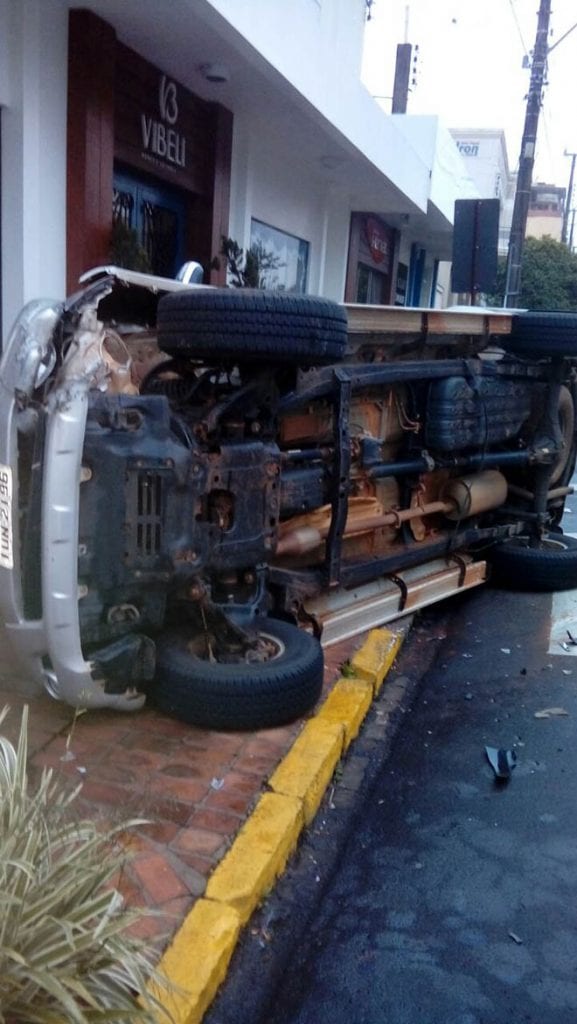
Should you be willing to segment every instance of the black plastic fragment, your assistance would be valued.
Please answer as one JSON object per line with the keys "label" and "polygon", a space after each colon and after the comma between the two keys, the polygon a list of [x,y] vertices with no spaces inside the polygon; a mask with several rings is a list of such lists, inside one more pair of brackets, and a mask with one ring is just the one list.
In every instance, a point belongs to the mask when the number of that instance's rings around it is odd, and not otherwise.
{"label": "black plastic fragment", "polygon": [[485,746],[485,752],[488,760],[495,774],[495,777],[500,780],[508,780],[511,776],[512,771],[516,764],[517,756],[515,751],[502,748],[497,748]]}

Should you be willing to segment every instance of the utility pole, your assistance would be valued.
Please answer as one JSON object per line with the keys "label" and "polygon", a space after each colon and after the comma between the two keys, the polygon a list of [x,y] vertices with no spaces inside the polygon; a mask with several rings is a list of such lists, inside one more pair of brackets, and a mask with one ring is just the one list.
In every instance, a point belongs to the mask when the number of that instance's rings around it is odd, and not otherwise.
{"label": "utility pole", "polygon": [[575,165],[577,157],[577,153],[568,153],[566,149],[564,155],[571,157],[571,166],[568,187],[565,202],[562,229],[562,243],[567,245],[567,232],[571,205],[573,190],[573,186],[575,169]]}
{"label": "utility pole", "polygon": [[411,70],[412,44],[407,43],[397,45],[395,72],[391,113],[394,114],[398,113],[405,114],[407,110],[408,95]]}
{"label": "utility pole", "polygon": [[548,53],[548,34],[551,9],[551,0],[540,0],[536,38],[534,47],[529,90],[527,98],[525,121],[520,154],[517,184],[510,233],[507,265],[506,286],[503,306],[514,307],[518,304],[520,290],[521,262],[529,205],[538,125]]}

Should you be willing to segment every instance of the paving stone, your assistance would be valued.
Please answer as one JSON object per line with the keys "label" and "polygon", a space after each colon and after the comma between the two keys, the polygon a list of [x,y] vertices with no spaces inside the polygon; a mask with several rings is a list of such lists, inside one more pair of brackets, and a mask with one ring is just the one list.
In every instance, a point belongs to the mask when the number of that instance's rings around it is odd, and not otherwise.
{"label": "paving stone", "polygon": [[226,790],[233,790],[240,793],[247,794],[252,794],[259,791],[262,785],[264,784],[262,774],[252,772],[250,773],[233,770],[228,772],[217,780],[222,783],[222,788]]}
{"label": "paving stone", "polygon": [[202,809],[194,812],[190,817],[187,824],[194,828],[205,828],[223,834],[235,834],[241,823],[242,819],[237,815],[212,809]]}
{"label": "paving stone", "polygon": [[173,778],[161,772],[150,776],[146,783],[150,792],[172,797],[179,802],[193,805],[200,802],[207,795],[207,783],[205,779],[187,778]]}
{"label": "paving stone", "polygon": [[256,795],[254,791],[249,794],[223,788],[217,791],[213,790],[209,792],[205,802],[205,807],[226,811],[242,816],[246,816],[256,799]]}
{"label": "paving stone", "polygon": [[132,866],[133,872],[140,881],[146,893],[156,905],[163,903],[176,897],[186,895],[188,891],[187,886],[179,876],[165,856],[158,854],[148,854],[134,858]]}
{"label": "paving stone", "polygon": [[257,754],[241,754],[235,764],[235,770],[242,772],[246,772],[267,777],[274,769],[283,755],[281,751],[276,747],[271,750]]}
{"label": "paving stone", "polygon": [[179,827],[175,822],[159,821],[152,822],[139,826],[139,831],[158,844],[165,846],[169,846],[179,833]]}
{"label": "paving stone", "polygon": [[206,829],[194,828],[191,827],[178,830],[176,834],[170,842],[171,848],[180,854],[184,851],[191,853],[209,855],[215,854],[223,845],[223,838],[222,833]]}
{"label": "paving stone", "polygon": [[179,860],[193,868],[200,874],[207,879],[213,871],[215,867],[227,851],[229,844],[224,840],[221,846],[217,849],[212,857],[205,857],[184,851],[178,851],[178,856]]}

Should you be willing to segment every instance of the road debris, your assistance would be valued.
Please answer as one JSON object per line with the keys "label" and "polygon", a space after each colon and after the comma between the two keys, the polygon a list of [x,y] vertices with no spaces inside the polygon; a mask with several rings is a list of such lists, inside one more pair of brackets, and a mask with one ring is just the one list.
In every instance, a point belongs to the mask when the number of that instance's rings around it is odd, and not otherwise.
{"label": "road debris", "polygon": [[577,638],[573,636],[571,632],[567,628],[566,633],[567,631],[568,641],[560,641],[560,645],[565,651],[569,651],[571,647],[577,647]]}
{"label": "road debris", "polygon": [[497,779],[504,780],[508,780],[517,761],[517,755],[515,751],[502,748],[497,748],[486,746],[485,751],[488,760],[494,772]]}
{"label": "road debris", "polygon": [[544,719],[554,717],[568,717],[569,713],[566,709],[559,707],[551,707],[543,709],[540,711],[535,712],[534,717],[538,719]]}

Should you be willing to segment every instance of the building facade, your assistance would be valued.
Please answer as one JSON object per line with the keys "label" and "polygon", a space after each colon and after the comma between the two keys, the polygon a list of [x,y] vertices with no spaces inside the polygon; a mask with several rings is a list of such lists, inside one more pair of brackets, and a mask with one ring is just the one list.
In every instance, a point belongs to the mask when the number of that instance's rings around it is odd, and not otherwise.
{"label": "building facade", "polygon": [[62,297],[77,287],[79,275],[93,266],[124,260],[170,277],[187,258],[200,261],[211,284],[225,283],[226,266],[216,264],[223,237],[233,238],[244,249],[254,244],[273,256],[268,285],[352,301],[431,305],[436,294],[436,267],[450,256],[454,199],[477,195],[449,136],[436,119],[385,115],[359,82],[366,3],[361,0],[187,0],[160,6],[156,0],[87,0],[80,9],[68,0],[0,0],[1,236],[1,297],[4,331],[25,300],[41,295]]}
{"label": "building facade", "polygon": [[[539,182],[532,185],[527,220],[526,237],[540,238],[549,237],[558,242],[562,242],[565,211],[566,188]],[[573,224],[568,225],[567,240],[571,249],[572,243]]]}
{"label": "building facade", "polygon": [[508,248],[516,185],[516,175],[510,171],[509,166],[505,135],[502,130],[480,129],[450,129],[456,146],[470,176],[474,182],[481,198],[498,198],[500,202],[499,234],[498,249],[500,255],[506,255]]}

